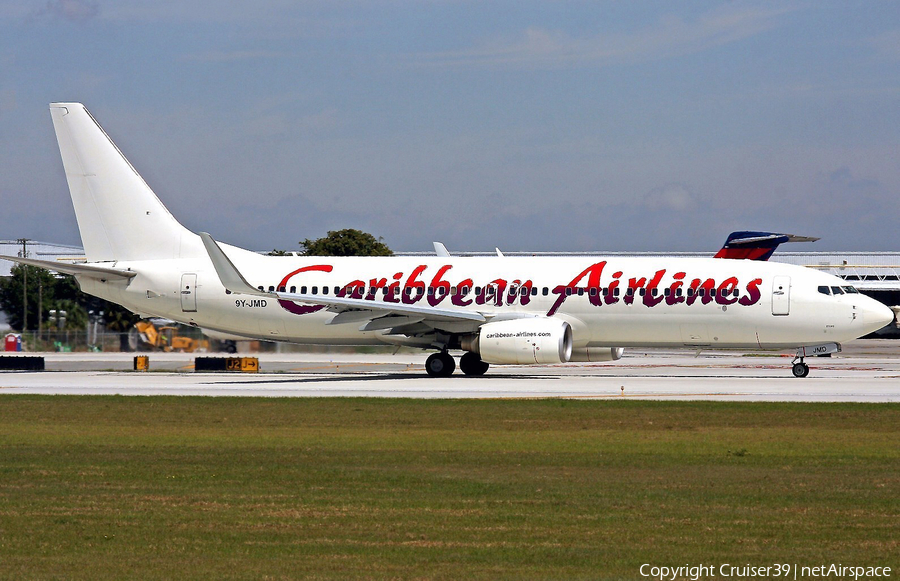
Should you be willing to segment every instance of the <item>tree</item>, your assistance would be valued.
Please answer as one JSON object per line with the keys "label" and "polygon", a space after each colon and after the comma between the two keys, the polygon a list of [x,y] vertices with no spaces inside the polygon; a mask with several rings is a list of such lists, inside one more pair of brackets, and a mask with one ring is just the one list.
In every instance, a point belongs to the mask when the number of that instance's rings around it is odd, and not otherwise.
{"label": "tree", "polygon": [[43,320],[47,319],[48,310],[52,307],[54,296],[55,277],[47,271],[37,267],[17,264],[12,267],[10,277],[0,277],[0,308],[6,312],[10,326],[15,330],[19,331],[23,330],[23,289],[27,272],[27,324],[29,329],[38,329],[38,316]]}
{"label": "tree", "polygon": [[382,238],[376,239],[373,235],[354,229],[344,229],[337,231],[329,231],[326,236],[315,240],[305,239],[299,243],[304,249],[304,254],[312,256],[390,256],[394,254],[387,245],[382,242]]}
{"label": "tree", "polygon": [[[0,277],[0,308],[7,313],[10,326],[17,331],[22,331],[23,284],[27,268],[28,331],[38,329],[38,312],[46,328],[50,309],[66,310],[66,329],[82,329],[87,322],[89,310],[98,313],[103,310],[107,325],[111,330],[121,332],[127,331],[139,318],[123,307],[83,293],[74,277],[69,275],[54,275],[47,271],[33,266],[16,265],[11,268],[11,277]],[[42,303],[39,308],[39,298]]]}

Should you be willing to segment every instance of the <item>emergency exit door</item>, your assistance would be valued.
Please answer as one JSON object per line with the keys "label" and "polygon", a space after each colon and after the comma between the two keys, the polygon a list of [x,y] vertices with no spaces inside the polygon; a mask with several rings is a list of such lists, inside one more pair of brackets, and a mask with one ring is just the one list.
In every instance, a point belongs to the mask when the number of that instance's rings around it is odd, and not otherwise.
{"label": "emergency exit door", "polygon": [[791,285],[789,276],[775,276],[773,281],[772,298],[772,314],[779,316],[789,315],[790,311],[790,289]]}
{"label": "emergency exit door", "polygon": [[196,291],[197,275],[193,273],[186,273],[182,275],[180,292],[181,300],[181,305],[183,312],[197,312]]}

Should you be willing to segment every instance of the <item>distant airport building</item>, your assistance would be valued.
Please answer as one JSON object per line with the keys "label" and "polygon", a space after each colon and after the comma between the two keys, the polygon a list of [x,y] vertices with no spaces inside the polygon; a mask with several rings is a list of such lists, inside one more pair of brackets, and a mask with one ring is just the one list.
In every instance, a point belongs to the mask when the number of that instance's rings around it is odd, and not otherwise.
{"label": "distant airport building", "polygon": [[[38,241],[26,240],[24,244],[25,257],[43,260],[73,262],[84,261],[84,251],[81,247]],[[21,240],[0,240],[0,255],[9,256],[23,256],[23,244]],[[0,276],[6,277],[11,275],[11,269],[15,263],[0,259]],[[0,334],[6,333],[9,329],[6,313],[0,310]]]}
{"label": "distant airport building", "polygon": [[[24,245],[25,257],[48,261],[83,262],[85,258],[84,250],[80,247],[39,241],[26,240]],[[0,255],[23,257],[23,244],[21,240],[0,240]],[[14,263],[4,260],[0,260],[0,276],[10,276]]]}

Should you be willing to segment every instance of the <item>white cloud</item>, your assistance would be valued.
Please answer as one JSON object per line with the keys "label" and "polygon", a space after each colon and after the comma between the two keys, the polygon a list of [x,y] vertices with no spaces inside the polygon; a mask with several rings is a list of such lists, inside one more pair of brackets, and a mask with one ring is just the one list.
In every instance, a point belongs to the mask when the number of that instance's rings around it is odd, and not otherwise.
{"label": "white cloud", "polygon": [[881,55],[893,60],[900,60],[900,29],[894,29],[868,39],[868,43]]}
{"label": "white cloud", "polygon": [[46,14],[74,22],[82,22],[93,19],[99,15],[100,11],[98,4],[85,0],[49,0],[40,14]]}
{"label": "white cloud", "polygon": [[751,37],[778,25],[780,17],[792,9],[784,7],[767,9],[729,7],[709,12],[691,21],[673,16],[664,17],[653,25],[633,32],[609,34],[601,33],[581,38],[573,37],[564,32],[531,27],[512,37],[502,37],[485,41],[481,46],[463,50],[428,54],[415,59],[418,63],[427,65],[529,68],[557,68],[593,65],[603,66],[613,64],[654,60],[695,53]]}

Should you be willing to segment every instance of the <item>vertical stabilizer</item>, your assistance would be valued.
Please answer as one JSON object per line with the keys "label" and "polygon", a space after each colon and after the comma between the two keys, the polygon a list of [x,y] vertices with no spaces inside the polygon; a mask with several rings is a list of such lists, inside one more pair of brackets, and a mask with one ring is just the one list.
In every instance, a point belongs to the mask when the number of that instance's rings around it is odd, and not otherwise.
{"label": "vertical stabilizer", "polygon": [[196,238],[174,218],[83,105],[78,103],[55,103],[50,105],[51,114],[86,256],[89,261],[105,261],[179,258],[182,244]]}

